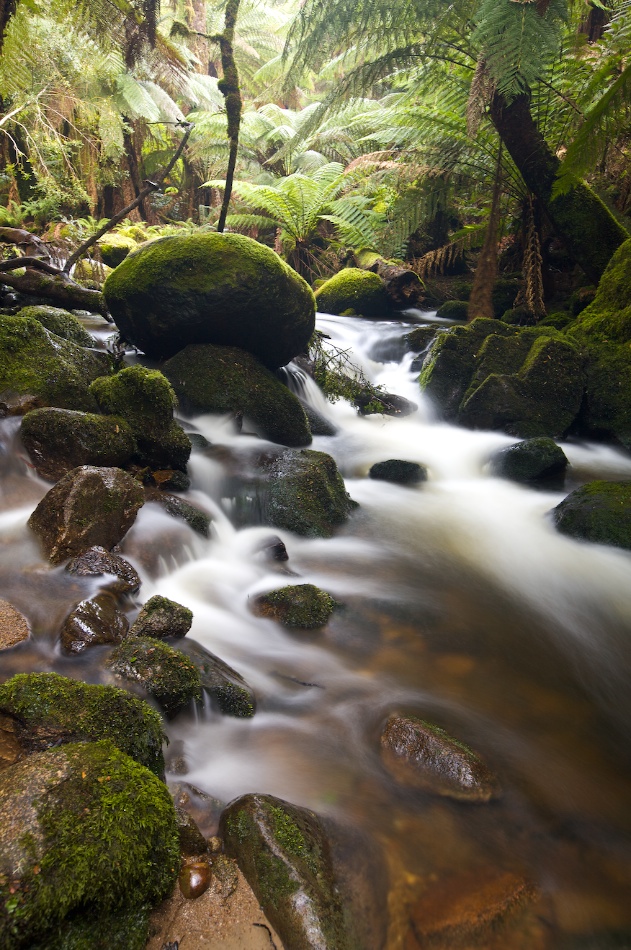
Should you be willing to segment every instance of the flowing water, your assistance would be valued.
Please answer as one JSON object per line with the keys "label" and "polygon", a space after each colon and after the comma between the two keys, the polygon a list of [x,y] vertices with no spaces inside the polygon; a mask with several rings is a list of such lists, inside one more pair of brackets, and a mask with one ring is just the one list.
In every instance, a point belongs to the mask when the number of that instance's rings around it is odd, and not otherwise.
{"label": "flowing water", "polygon": [[[572,466],[564,490],[529,488],[491,477],[487,463],[495,450],[515,440],[503,434],[463,430],[440,422],[420,391],[401,337],[421,315],[410,314],[407,324],[321,316],[318,325],[337,346],[347,349],[371,380],[420,404],[417,412],[405,418],[359,417],[347,403],[328,404],[311,381],[294,374],[293,386],[338,428],[335,437],[315,437],[313,447],[333,455],[359,508],[332,540],[309,540],[281,531],[290,561],[272,566],[261,555],[261,544],[276,532],[264,527],[236,529],[232,522],[234,473],[265,443],[233,429],[232,421],[206,415],[189,420],[213,445],[192,455],[190,499],[213,515],[212,536],[207,542],[148,503],[121,547],[143,575],[142,601],[158,592],[188,606],[195,612],[191,636],[237,669],[257,692],[258,710],[253,720],[232,719],[208,710],[194,718],[182,716],[168,727],[181,775],[172,774],[224,802],[249,791],[265,792],[353,822],[380,843],[391,874],[389,950],[418,945],[405,943],[409,910],[431,883],[490,866],[524,874],[537,883],[542,895],[531,918],[492,947],[528,949],[631,947],[621,935],[631,933],[631,759],[628,742],[631,708],[628,678],[631,655],[631,554],[612,548],[575,542],[556,533],[548,513],[570,489],[591,478],[631,479],[631,457],[596,444],[563,444]],[[44,668],[97,682],[102,647],[80,660],[61,657],[54,640],[66,612],[99,586],[45,565],[25,526],[31,510],[50,486],[35,478],[16,437],[18,420],[3,421],[0,593],[28,616],[34,637],[0,659],[0,674]],[[500,801],[485,805],[460,804],[396,787],[380,764],[377,739],[385,717],[393,710],[415,711],[476,748],[499,775],[505,792]],[[249,612],[251,597],[287,583],[314,583],[342,603],[323,632],[290,632]],[[412,489],[367,478],[371,464],[394,457],[426,464],[430,480]]]}

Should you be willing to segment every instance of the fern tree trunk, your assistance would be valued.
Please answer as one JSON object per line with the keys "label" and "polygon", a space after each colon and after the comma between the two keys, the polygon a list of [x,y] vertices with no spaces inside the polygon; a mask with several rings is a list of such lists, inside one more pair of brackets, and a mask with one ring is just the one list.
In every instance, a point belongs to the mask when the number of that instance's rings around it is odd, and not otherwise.
{"label": "fern tree trunk", "polygon": [[238,73],[233,50],[234,33],[240,4],[240,0],[228,0],[225,13],[224,32],[218,38],[221,54],[223,76],[218,85],[225,99],[227,118],[227,132],[230,148],[223,201],[217,228],[218,232],[224,231],[233,184],[237,157],[242,105]]}
{"label": "fern tree trunk", "polygon": [[493,320],[494,314],[492,295],[498,271],[498,231],[500,220],[500,205],[502,189],[502,145],[500,144],[497,161],[489,220],[482,249],[477,264],[467,310],[467,316],[470,321],[482,316]]}
{"label": "fern tree trunk", "polygon": [[528,188],[542,203],[556,231],[565,242],[570,253],[592,282],[598,281],[615,250],[629,236],[598,197],[584,182],[577,180],[569,192],[553,197],[553,187],[560,163],[545,141],[532,116],[530,108],[530,97],[526,94],[519,95],[509,103],[496,92],[491,98],[491,118],[500,137],[520,172]]}

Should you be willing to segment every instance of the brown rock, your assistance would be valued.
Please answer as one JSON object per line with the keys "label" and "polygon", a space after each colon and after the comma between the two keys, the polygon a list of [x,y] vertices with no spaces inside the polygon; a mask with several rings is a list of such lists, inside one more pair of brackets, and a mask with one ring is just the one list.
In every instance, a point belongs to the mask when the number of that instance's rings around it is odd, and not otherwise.
{"label": "brown rock", "polygon": [[211,882],[211,870],[209,862],[200,860],[185,864],[180,871],[179,880],[180,889],[185,898],[190,899],[195,899],[199,897],[208,890]]}
{"label": "brown rock", "polygon": [[81,466],[68,473],[46,494],[29,519],[28,525],[38,535],[47,555],[53,563],[59,563],[68,558],[79,555],[97,544],[109,550],[121,540],[133,523],[144,500],[143,488],[128,474],[117,468]]}
{"label": "brown rock", "polygon": [[497,778],[474,751],[458,740],[450,736],[439,727],[413,716],[401,716],[394,714],[388,718],[381,736],[381,757],[384,764],[395,780],[406,787],[413,788],[462,801],[475,802],[486,802],[499,796],[500,790]]}
{"label": "brown rock", "polygon": [[15,763],[21,755],[22,748],[17,735],[17,730],[16,723],[13,717],[4,713],[0,713],[0,769],[4,768]]}
{"label": "brown rock", "polygon": [[137,592],[141,584],[140,578],[136,571],[128,561],[116,554],[111,553],[101,546],[94,546],[78,557],[69,562],[66,569],[69,573],[80,576],[102,576],[106,574],[113,575],[112,583],[108,583],[107,588],[117,593],[133,593]]}
{"label": "brown rock", "polygon": [[126,616],[117,609],[115,598],[107,592],[101,592],[91,599],[79,603],[67,617],[62,629],[60,638],[62,647],[69,653],[78,654],[90,646],[112,643],[118,643],[125,638],[129,630],[129,622]]}
{"label": "brown rock", "polygon": [[29,638],[29,628],[26,620],[21,613],[14,608],[11,604],[4,600],[0,600],[0,650],[8,649]]}

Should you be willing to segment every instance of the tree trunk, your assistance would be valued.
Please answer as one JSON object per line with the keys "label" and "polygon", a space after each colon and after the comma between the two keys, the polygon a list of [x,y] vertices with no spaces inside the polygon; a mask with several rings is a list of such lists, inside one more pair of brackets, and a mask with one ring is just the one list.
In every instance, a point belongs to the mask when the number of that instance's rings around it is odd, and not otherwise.
{"label": "tree trunk", "polygon": [[[130,178],[134,193],[132,198],[137,198],[141,191],[143,186],[140,173],[138,157],[133,137],[129,131],[125,131],[123,136],[126,157],[129,170]],[[141,219],[146,222],[147,218],[143,200],[138,206],[138,212]],[[129,119],[124,120],[129,123]]]}
{"label": "tree trunk", "polygon": [[93,312],[97,312],[108,318],[109,316],[103,295],[99,291],[89,290],[80,286],[65,275],[60,273],[54,275],[41,272],[28,268],[23,276],[12,273],[0,273],[0,283],[7,285],[24,294],[43,297],[54,302],[59,306],[66,309],[83,309]]}
{"label": "tree trunk", "polygon": [[378,254],[368,251],[361,251],[354,256],[357,264],[360,268],[374,272],[384,281],[389,299],[393,307],[399,309],[420,307],[425,299],[425,289],[422,281],[418,275],[410,269],[380,258]]}
{"label": "tree trunk", "polygon": [[224,194],[217,230],[221,233],[224,229],[232,190],[237,157],[242,105],[237,67],[234,57],[233,45],[234,35],[240,0],[228,0],[226,8],[224,32],[218,37],[221,53],[223,76],[218,85],[225,99],[227,118],[227,132],[230,145],[230,149]]}
{"label": "tree trunk", "polygon": [[498,266],[498,256],[497,241],[500,218],[500,206],[502,178],[501,172],[502,148],[500,143],[497,161],[490,214],[483,246],[478,259],[469,301],[467,308],[467,316],[469,321],[481,316],[490,319],[494,319],[494,309],[492,297],[494,285],[497,278]]}
{"label": "tree trunk", "polygon": [[547,145],[532,116],[530,109],[530,97],[526,94],[519,95],[509,103],[496,92],[491,99],[491,117],[496,129],[530,191],[541,201],[555,229],[567,246],[570,253],[592,282],[598,281],[615,250],[629,236],[598,197],[584,182],[577,180],[569,192],[553,197],[552,192],[560,162]]}

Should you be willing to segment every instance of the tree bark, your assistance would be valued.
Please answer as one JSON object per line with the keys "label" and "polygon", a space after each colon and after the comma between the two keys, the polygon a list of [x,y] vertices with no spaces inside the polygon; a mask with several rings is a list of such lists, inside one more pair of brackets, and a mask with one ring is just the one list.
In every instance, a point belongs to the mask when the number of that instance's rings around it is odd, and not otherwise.
{"label": "tree bark", "polygon": [[409,268],[396,264],[379,257],[376,253],[368,251],[361,251],[355,255],[355,261],[360,268],[374,272],[384,281],[389,299],[393,307],[401,309],[421,306],[425,298],[425,289],[422,281],[418,275]]}
{"label": "tree bark", "polygon": [[519,95],[509,103],[496,92],[491,99],[491,117],[496,129],[530,191],[541,201],[556,231],[564,241],[571,255],[594,283],[598,281],[615,250],[629,235],[594,192],[578,178],[569,192],[553,197],[553,187],[560,163],[545,141],[532,116],[530,108],[530,97],[526,94]]}
{"label": "tree bark", "polygon": [[217,39],[220,46],[223,76],[218,85],[225,99],[227,118],[227,132],[230,148],[225,187],[221,211],[217,229],[221,233],[224,229],[232,190],[237,157],[242,105],[238,74],[233,47],[234,35],[240,0],[228,0],[225,13],[224,32]]}
{"label": "tree bark", "polygon": [[498,253],[497,242],[500,219],[500,203],[502,188],[502,145],[500,144],[497,161],[490,214],[483,246],[478,259],[469,301],[467,308],[467,317],[469,321],[482,317],[493,319],[494,311],[492,296],[498,270]]}

